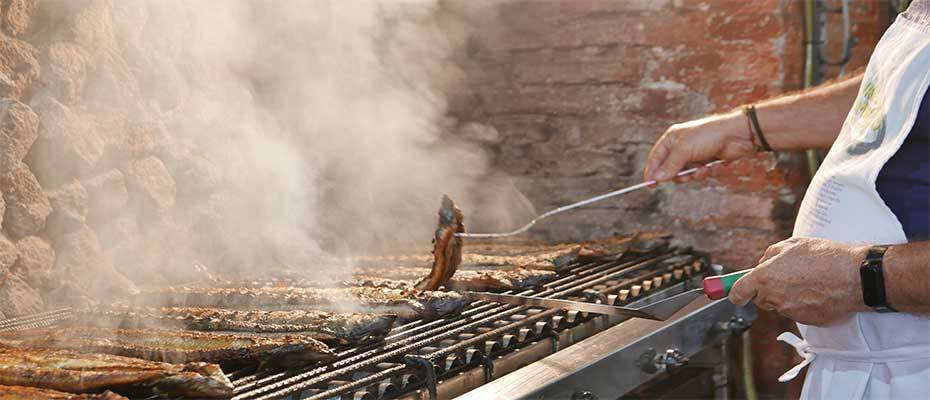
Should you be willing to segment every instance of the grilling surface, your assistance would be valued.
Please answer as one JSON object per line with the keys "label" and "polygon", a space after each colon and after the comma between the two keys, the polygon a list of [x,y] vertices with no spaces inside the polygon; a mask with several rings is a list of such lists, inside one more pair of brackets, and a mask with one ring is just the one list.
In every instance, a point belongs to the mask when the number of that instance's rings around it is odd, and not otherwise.
{"label": "grilling surface", "polygon": [[[241,399],[296,397],[316,399],[343,398],[396,398],[420,390],[435,395],[437,382],[466,369],[491,367],[491,360],[552,336],[556,332],[577,326],[597,316],[559,310],[545,310],[468,300],[453,291],[417,291],[413,286],[430,271],[428,257],[366,257],[354,278],[337,287],[321,287],[313,281],[296,279],[229,281],[196,286],[165,288],[141,293],[124,304],[45,313],[29,317],[0,321],[0,346],[17,351],[58,351],[80,359],[86,354],[136,357],[171,366],[196,361],[223,369],[232,389],[217,396]],[[665,287],[698,279],[709,261],[702,253],[669,245],[668,235],[642,234],[581,244],[469,244],[458,272],[446,288],[453,290],[482,290],[621,305],[644,300]],[[75,386],[50,384],[39,381],[24,384],[74,392],[101,392],[107,388],[123,395],[127,385]],[[170,395],[150,382],[130,385],[128,394],[147,392],[158,395],[185,396],[183,379]],[[363,313],[336,310],[347,303]],[[1,377],[0,385],[24,385]]]}

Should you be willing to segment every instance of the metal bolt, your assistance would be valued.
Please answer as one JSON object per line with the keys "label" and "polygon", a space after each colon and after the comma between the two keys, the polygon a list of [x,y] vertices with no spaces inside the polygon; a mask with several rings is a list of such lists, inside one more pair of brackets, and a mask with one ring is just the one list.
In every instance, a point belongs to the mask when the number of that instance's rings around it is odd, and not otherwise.
{"label": "metal bolt", "polygon": [[597,396],[592,393],[589,391],[577,391],[572,394],[571,400],[597,400]]}

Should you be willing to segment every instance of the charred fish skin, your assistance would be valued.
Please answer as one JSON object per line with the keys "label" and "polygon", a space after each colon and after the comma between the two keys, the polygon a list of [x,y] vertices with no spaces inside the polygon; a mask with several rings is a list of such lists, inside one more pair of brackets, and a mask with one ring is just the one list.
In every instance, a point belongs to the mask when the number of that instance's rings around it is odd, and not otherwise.
{"label": "charred fish skin", "polygon": [[441,318],[459,313],[470,303],[470,299],[456,292],[425,292],[416,292],[412,297],[407,300],[408,305],[422,317],[425,319],[430,320]]}
{"label": "charred fish skin", "polygon": [[42,399],[53,400],[128,400],[126,397],[107,391],[97,394],[79,394],[59,391],[55,390],[24,386],[12,386],[0,385],[0,400]]}
{"label": "charred fish skin", "polygon": [[[214,307],[225,302],[226,306],[282,310],[301,309],[307,307],[322,309],[329,307],[343,307],[348,304],[355,304],[372,309],[373,312],[395,314],[405,318],[422,310],[431,315],[439,315],[446,307],[437,308],[429,306],[423,308],[421,302],[432,303],[428,298],[434,294],[438,296],[450,296],[438,291],[423,291],[394,289],[371,287],[333,288],[322,289],[318,288],[284,287],[240,288],[197,288],[184,287],[163,289],[162,292],[182,293],[190,295],[177,304],[169,304],[165,306],[185,306]],[[467,304],[468,299],[452,302],[457,303]],[[148,294],[158,293],[153,291]]]}
{"label": "charred fish skin", "polygon": [[[305,360],[310,363],[335,358],[335,353],[323,343],[309,337],[291,336],[269,337],[152,329],[119,329],[92,327],[68,327],[64,328],[44,328],[21,331],[0,336],[0,346],[11,348],[44,348],[108,354],[138,358],[152,361],[176,363],[203,361],[216,363],[231,361],[278,359],[291,352],[286,360]],[[286,368],[296,366],[289,364],[281,366]]]}
{"label": "charred fish skin", "polygon": [[202,362],[186,363],[180,373],[160,379],[152,385],[153,392],[164,397],[211,397],[222,398],[231,396],[232,384],[219,366]]}
{"label": "charred fish skin", "polygon": [[380,340],[388,334],[398,316],[391,314],[337,313],[303,310],[277,311],[249,310],[238,310],[192,307],[165,307],[161,308],[114,306],[94,307],[75,311],[77,325],[92,323],[91,325],[124,328],[174,328],[201,331],[214,331],[264,333],[288,333],[304,335],[327,343],[344,345],[369,343]]}
{"label": "charred fish skin", "polygon": [[455,234],[464,232],[464,215],[454,204],[448,196],[444,195],[439,212],[438,226],[433,239],[433,265],[430,273],[414,286],[418,290],[437,290],[451,278],[462,261],[462,253],[463,239]]}
{"label": "charred fish skin", "polygon": [[[103,354],[85,354],[69,351],[33,349],[0,348],[0,385],[17,386],[28,386],[70,392],[86,392],[103,390],[109,388],[151,388],[171,382],[160,395],[175,397],[185,395],[202,398],[227,397],[232,396],[234,388],[225,375],[212,373],[205,375],[200,365],[192,367],[181,365],[149,361],[135,358]],[[220,367],[213,365],[214,371],[218,371]]]}

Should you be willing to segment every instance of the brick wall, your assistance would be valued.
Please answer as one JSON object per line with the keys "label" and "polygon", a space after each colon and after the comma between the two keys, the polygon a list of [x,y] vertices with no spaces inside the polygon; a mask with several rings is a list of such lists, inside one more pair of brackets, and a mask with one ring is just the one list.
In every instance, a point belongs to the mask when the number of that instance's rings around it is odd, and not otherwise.
{"label": "brick wall", "polygon": [[[802,0],[690,0],[546,1],[503,1],[496,5],[498,18],[486,26],[471,47],[471,89],[452,104],[461,119],[485,121],[499,131],[499,140],[487,144],[498,168],[516,177],[520,188],[540,211],[639,182],[644,159],[655,140],[671,124],[802,88],[804,24]],[[767,245],[789,236],[807,176],[800,155],[780,155],[778,168],[767,172],[763,158],[732,167],[729,175],[706,185],[690,184],[663,187],[611,200],[557,218],[532,230],[537,237],[554,240],[578,240],[637,230],[668,230],[686,243],[713,252],[716,261],[735,267],[752,265]],[[779,385],[776,378],[796,362],[794,352],[774,340],[778,332],[795,328],[792,322],[773,313],[761,312],[753,327],[756,384],[764,398],[797,398],[801,381]],[[863,66],[887,24],[887,1],[852,1],[852,33],[859,39],[845,73]],[[836,15],[828,18],[829,52],[835,59],[840,50],[841,25]],[[827,67],[824,74],[827,79],[838,76],[840,67]]]}
{"label": "brick wall", "polygon": [[[669,125],[801,88],[803,61],[803,18],[801,1],[682,0],[562,1],[494,1],[498,17],[484,27],[470,48],[472,87],[452,103],[459,119],[485,121],[499,131],[499,139],[487,145],[497,168],[517,178],[519,187],[540,211],[638,182],[645,159],[652,144]],[[805,176],[796,157],[781,157],[783,163],[773,171],[765,171],[760,162],[734,169],[731,176],[707,185],[693,184],[663,187],[611,200],[560,217],[533,230],[536,237],[553,240],[581,240],[621,232],[662,229],[671,231],[685,242],[716,253],[719,261],[735,266],[750,264],[765,246],[789,235]],[[864,64],[884,25],[882,2],[854,2],[853,31],[859,39],[849,70]]]}

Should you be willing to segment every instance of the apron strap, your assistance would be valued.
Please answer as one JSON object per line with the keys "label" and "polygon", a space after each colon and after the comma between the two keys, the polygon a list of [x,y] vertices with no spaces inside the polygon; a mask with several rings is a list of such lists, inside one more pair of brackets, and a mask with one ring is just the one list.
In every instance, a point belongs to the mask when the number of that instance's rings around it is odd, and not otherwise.
{"label": "apron strap", "polygon": [[802,357],[802,361],[781,375],[778,379],[779,382],[787,382],[794,379],[802,369],[812,362],[816,354],[810,351],[810,346],[806,341],[799,338],[791,332],[782,332],[777,338],[778,341],[784,342],[793,347],[798,354]]}
{"label": "apron strap", "polygon": [[881,363],[907,361],[923,359],[930,359],[930,346],[915,346],[873,351],[840,351],[811,347],[809,343],[790,332],[783,332],[777,337],[777,341],[782,341],[793,347],[802,359],[802,361],[779,377],[779,382],[786,382],[795,378],[803,368],[810,364],[818,355],[852,362],[873,363]]}

